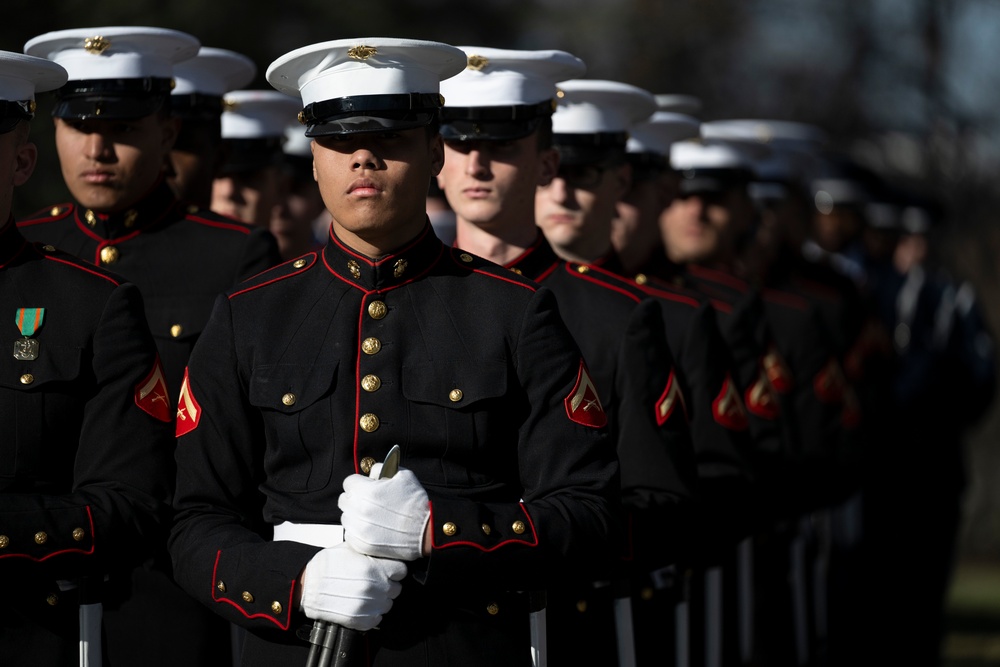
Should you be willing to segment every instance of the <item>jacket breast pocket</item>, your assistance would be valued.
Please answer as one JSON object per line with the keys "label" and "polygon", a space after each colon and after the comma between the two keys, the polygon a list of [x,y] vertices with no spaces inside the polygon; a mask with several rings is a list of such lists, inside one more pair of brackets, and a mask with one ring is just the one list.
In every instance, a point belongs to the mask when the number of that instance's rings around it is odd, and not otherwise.
{"label": "jacket breast pocket", "polygon": [[283,364],[258,366],[252,369],[249,385],[249,402],[261,411],[265,427],[267,444],[264,462],[267,477],[290,493],[315,491],[328,485],[333,471],[334,454],[337,443],[334,428],[334,404],[333,395],[336,388],[337,363],[316,365]]}
{"label": "jacket breast pocket", "polygon": [[0,475],[55,480],[70,479],[82,423],[84,398],[90,394],[93,381],[83,363],[84,349],[43,342],[37,360],[19,361],[8,355],[0,365],[0,390],[3,396],[4,435],[0,435]]}
{"label": "jacket breast pocket", "polygon": [[509,397],[507,363],[500,361],[460,362],[436,361],[403,366],[401,376],[402,392],[407,401],[409,431],[406,466],[412,468],[425,484],[453,487],[482,486],[490,483],[502,476],[504,470],[516,465],[517,418]]}

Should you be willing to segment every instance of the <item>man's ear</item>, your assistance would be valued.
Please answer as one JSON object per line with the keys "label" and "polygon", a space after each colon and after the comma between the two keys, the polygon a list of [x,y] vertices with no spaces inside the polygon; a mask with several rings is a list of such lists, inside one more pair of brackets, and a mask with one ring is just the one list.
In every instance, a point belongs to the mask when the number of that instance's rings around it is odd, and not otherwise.
{"label": "man's ear", "polygon": [[558,173],[560,159],[557,149],[550,147],[539,152],[539,170],[537,186],[545,186],[549,185]]}
{"label": "man's ear", "polygon": [[37,163],[37,148],[35,144],[29,141],[25,141],[15,148],[15,167],[13,175],[13,184],[15,187],[23,184],[28,181],[34,170]]}

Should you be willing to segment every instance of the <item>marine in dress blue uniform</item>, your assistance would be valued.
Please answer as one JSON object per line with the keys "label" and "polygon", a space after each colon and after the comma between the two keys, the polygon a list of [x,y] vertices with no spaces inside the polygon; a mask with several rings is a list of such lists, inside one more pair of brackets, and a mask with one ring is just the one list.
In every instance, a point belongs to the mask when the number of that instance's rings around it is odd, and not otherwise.
{"label": "marine in dress blue uniform", "polygon": [[[186,33],[158,28],[113,26],[57,31],[29,39],[24,51],[65,65],[70,79],[58,90],[54,110],[57,150],[62,172],[73,201],[49,207],[18,222],[19,231],[30,240],[50,244],[90,264],[112,269],[137,286],[142,294],[148,323],[161,359],[173,413],[187,359],[210,314],[215,297],[241,280],[279,262],[275,241],[267,232],[206,211],[192,210],[178,199],[166,180],[168,156],[181,122],[170,114],[170,95],[174,64],[195,56],[200,42]],[[131,581],[118,578],[106,586],[105,626],[109,637],[109,658],[127,663],[206,664],[225,662],[229,653],[228,629],[171,582],[165,542],[154,560],[135,570]]]}
{"label": "marine in dress blue uniform", "polygon": [[[628,541],[622,550],[629,563],[672,563],[684,545],[683,535],[690,520],[695,472],[687,419],[657,306],[632,287],[614,287],[590,275],[588,266],[560,259],[535,225],[534,202],[536,186],[547,186],[556,175],[558,154],[552,145],[552,116],[558,81],[584,73],[583,62],[567,53],[552,50],[530,51],[464,46],[469,61],[465,71],[441,84],[446,101],[442,131],[446,142],[446,162],[438,181],[457,217],[457,246],[483,255],[519,275],[535,280],[553,291],[567,325],[582,350],[609,415],[609,423],[622,467],[622,504],[628,520]],[[628,601],[627,576],[619,573],[617,585],[597,588],[587,579],[549,592],[548,622],[551,664],[575,664],[581,661],[612,662],[618,660],[617,652],[634,650],[624,624],[616,630],[612,612],[612,596]],[[584,633],[591,641],[578,641]]]}
{"label": "marine in dress blue uniform", "polygon": [[[617,544],[618,465],[605,428],[607,416],[579,351],[560,319],[550,290],[466,252],[446,247],[434,236],[423,209],[427,186],[444,159],[436,124],[440,105],[439,82],[466,66],[465,53],[440,43],[363,37],[310,45],[279,58],[268,68],[268,79],[277,89],[301,95],[307,132],[313,138],[320,187],[333,217],[330,239],[321,253],[310,253],[249,281],[222,298],[191,360],[182,394],[178,424],[176,522],[171,541],[177,576],[188,591],[218,613],[249,628],[244,665],[304,662],[309,645],[296,633],[317,618],[368,633],[356,661],[378,665],[529,664],[527,607],[516,593],[544,587],[567,576],[592,571]],[[367,479],[395,443],[402,448],[402,469],[392,480]],[[382,544],[380,521],[406,513],[397,528],[407,547]],[[358,492],[383,511],[373,520],[353,501]],[[361,577],[337,578],[346,566]]]}
{"label": "marine in dress blue uniform", "polygon": [[[65,69],[46,60],[2,51],[0,55],[0,150],[5,164],[12,164],[0,189],[0,306],[5,318],[0,371],[0,577],[4,582],[4,604],[0,614],[0,654],[5,664],[55,666],[80,664],[79,602],[100,603],[100,583],[107,574],[121,573],[149,554],[164,539],[171,485],[172,417],[162,369],[144,317],[139,290],[125,280],[49,246],[25,240],[15,225],[10,211],[13,188],[26,182],[34,167],[36,150],[27,140],[27,125],[34,112],[34,92],[55,89],[66,81]],[[98,630],[94,648],[101,647]]]}
{"label": "marine in dress blue uniform", "polygon": [[226,157],[226,151],[222,141],[222,120],[225,93],[248,86],[257,73],[256,64],[246,56],[231,50],[202,46],[195,57],[177,63],[173,69],[175,84],[171,93],[170,104],[171,114],[181,121],[179,134],[170,154],[171,170],[168,180],[182,202],[200,209],[210,209],[213,182],[220,173]]}

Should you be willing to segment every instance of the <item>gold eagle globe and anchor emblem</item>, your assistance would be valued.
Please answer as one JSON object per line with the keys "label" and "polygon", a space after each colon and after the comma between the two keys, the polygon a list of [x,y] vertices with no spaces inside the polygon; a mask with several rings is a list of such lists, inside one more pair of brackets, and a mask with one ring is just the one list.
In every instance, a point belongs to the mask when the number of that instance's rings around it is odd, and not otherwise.
{"label": "gold eagle globe and anchor emblem", "polygon": [[355,46],[349,49],[347,53],[348,57],[357,60],[365,60],[378,53],[377,49],[375,47],[364,45],[358,45],[360,46]]}
{"label": "gold eagle globe and anchor emblem", "polygon": [[111,45],[110,41],[102,36],[96,36],[84,39],[84,50],[90,54],[99,55],[103,54]]}
{"label": "gold eagle globe and anchor emblem", "polygon": [[490,61],[485,57],[478,55],[469,55],[467,61],[467,69],[477,71],[481,71],[488,66]]}

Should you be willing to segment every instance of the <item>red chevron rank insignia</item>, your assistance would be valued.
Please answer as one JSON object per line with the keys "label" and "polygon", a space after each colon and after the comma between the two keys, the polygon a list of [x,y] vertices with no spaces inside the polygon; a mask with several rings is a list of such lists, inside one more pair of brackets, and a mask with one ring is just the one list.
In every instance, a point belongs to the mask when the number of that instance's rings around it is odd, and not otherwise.
{"label": "red chevron rank insignia", "polygon": [[169,423],[171,419],[169,394],[158,355],[151,371],[135,388],[135,404],[141,409],[156,419]]}
{"label": "red chevron rank insignia", "polygon": [[656,420],[659,426],[665,424],[679,405],[687,419],[686,402],[676,377],[674,370],[672,369],[665,389],[656,405]]}
{"label": "red chevron rank insignia", "polygon": [[584,363],[581,358],[576,384],[568,397],[564,399],[565,409],[569,419],[584,426],[595,428],[603,428],[607,423],[607,417],[599,398],[596,388],[591,379]]}
{"label": "red chevron rank insignia", "polygon": [[178,401],[176,425],[176,437],[180,437],[194,430],[198,425],[201,415],[201,407],[197,402],[191,390],[187,367],[186,369]]}
{"label": "red chevron rank insignia", "polygon": [[778,397],[767,374],[763,359],[755,382],[745,391],[745,404],[748,411],[763,419],[772,420],[777,419],[780,414],[780,406]]}
{"label": "red chevron rank insignia", "polygon": [[748,420],[745,408],[729,374],[727,373],[720,392],[713,402],[713,418],[721,425],[732,430],[742,431],[748,427]]}
{"label": "red chevron rank insignia", "polygon": [[780,394],[786,394],[791,390],[794,384],[791,373],[781,356],[772,344],[763,359],[762,363],[768,379],[776,392]]}

